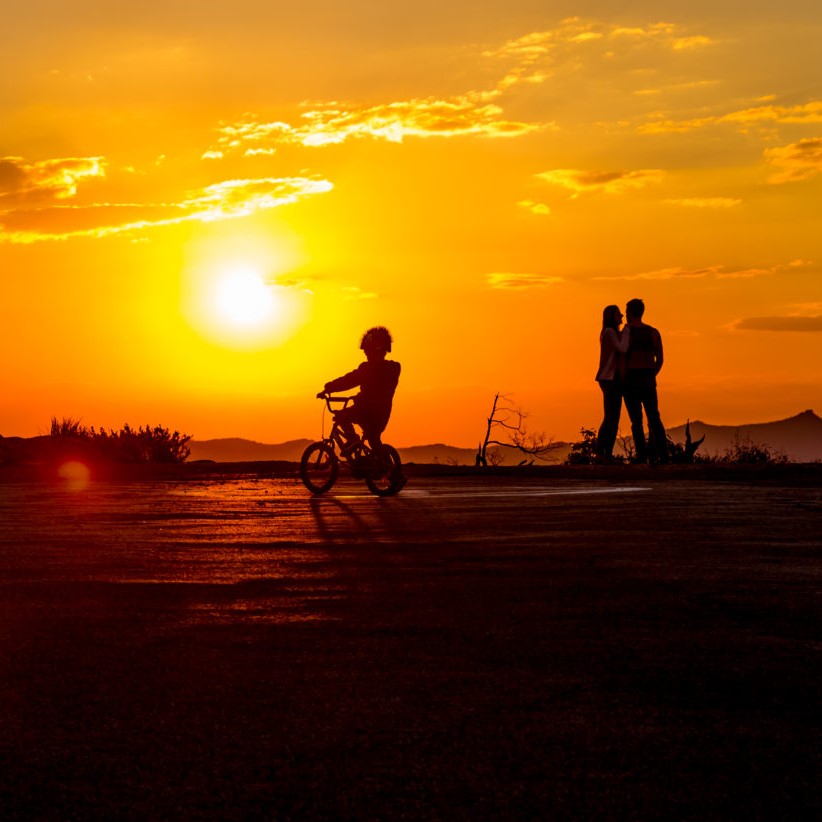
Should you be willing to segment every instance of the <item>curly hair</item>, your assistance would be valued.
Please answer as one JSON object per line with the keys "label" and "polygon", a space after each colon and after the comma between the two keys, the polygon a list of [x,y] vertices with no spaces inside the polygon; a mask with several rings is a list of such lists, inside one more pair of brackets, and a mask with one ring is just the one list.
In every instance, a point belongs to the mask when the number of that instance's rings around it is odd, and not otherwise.
{"label": "curly hair", "polygon": [[392,347],[392,337],[388,329],[382,326],[377,326],[369,329],[365,332],[361,339],[360,346],[361,350],[375,349],[390,352]]}

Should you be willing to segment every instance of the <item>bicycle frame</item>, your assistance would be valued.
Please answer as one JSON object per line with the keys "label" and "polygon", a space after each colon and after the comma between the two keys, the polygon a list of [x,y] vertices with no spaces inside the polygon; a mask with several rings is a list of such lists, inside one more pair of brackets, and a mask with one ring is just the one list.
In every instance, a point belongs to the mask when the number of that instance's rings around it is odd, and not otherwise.
{"label": "bicycle frame", "polygon": [[[321,394],[317,397],[324,399],[333,419],[330,433],[306,448],[300,462],[300,477],[308,489],[315,494],[324,494],[337,482],[339,462],[344,462],[354,478],[364,480],[370,491],[379,497],[391,496],[399,492],[407,481],[402,471],[401,459],[395,448],[382,442],[372,447],[355,431],[352,437],[346,434],[338,416],[355,398]],[[341,403],[341,407],[336,409],[333,405]]]}
{"label": "bicycle frame", "polygon": [[[348,463],[350,456],[368,454],[371,450],[362,436],[358,436],[357,443],[350,443],[343,433],[342,427],[337,418],[338,413],[346,409],[355,398],[347,397],[326,395],[325,400],[327,409],[332,415],[333,422],[331,430],[325,440],[340,457]],[[342,403],[341,407],[335,410],[331,403]],[[353,448],[348,447],[353,444]]]}

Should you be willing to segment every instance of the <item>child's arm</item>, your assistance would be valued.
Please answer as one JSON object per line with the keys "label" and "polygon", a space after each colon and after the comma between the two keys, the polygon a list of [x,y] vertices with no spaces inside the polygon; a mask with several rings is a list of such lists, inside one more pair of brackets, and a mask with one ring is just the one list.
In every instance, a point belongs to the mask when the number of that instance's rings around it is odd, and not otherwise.
{"label": "child's arm", "polygon": [[344,375],[326,383],[321,394],[329,394],[341,391],[345,391],[356,387],[361,384],[361,377],[359,368]]}

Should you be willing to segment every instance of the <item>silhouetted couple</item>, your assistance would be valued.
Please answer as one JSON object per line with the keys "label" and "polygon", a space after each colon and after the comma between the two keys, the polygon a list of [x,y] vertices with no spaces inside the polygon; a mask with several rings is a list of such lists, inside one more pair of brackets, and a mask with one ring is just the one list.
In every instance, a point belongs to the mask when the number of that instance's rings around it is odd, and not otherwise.
{"label": "silhouetted couple", "polygon": [[[626,304],[627,324],[620,328],[624,316],[617,305],[609,305],[603,311],[603,325],[600,337],[600,364],[596,377],[603,394],[604,417],[597,436],[597,458],[604,462],[611,461],[618,429],[623,399],[631,422],[636,462],[668,463],[669,459],[666,433],[659,414],[656,377],[663,365],[663,350],[661,336],[657,329],[643,322],[644,304],[641,299],[632,299]],[[648,439],[646,440],[643,422],[643,408],[648,424]]]}

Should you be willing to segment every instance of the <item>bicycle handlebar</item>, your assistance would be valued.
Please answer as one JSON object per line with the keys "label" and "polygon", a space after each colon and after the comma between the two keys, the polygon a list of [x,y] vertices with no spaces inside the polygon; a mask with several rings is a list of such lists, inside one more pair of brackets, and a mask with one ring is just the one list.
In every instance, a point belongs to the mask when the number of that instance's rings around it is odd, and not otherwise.
{"label": "bicycle handlebar", "polygon": [[342,403],[342,409],[335,409],[338,411],[347,408],[348,404],[354,400],[355,396],[334,396],[321,391],[317,396],[317,398],[325,400],[327,408],[332,414],[336,410],[332,407],[331,402]]}

